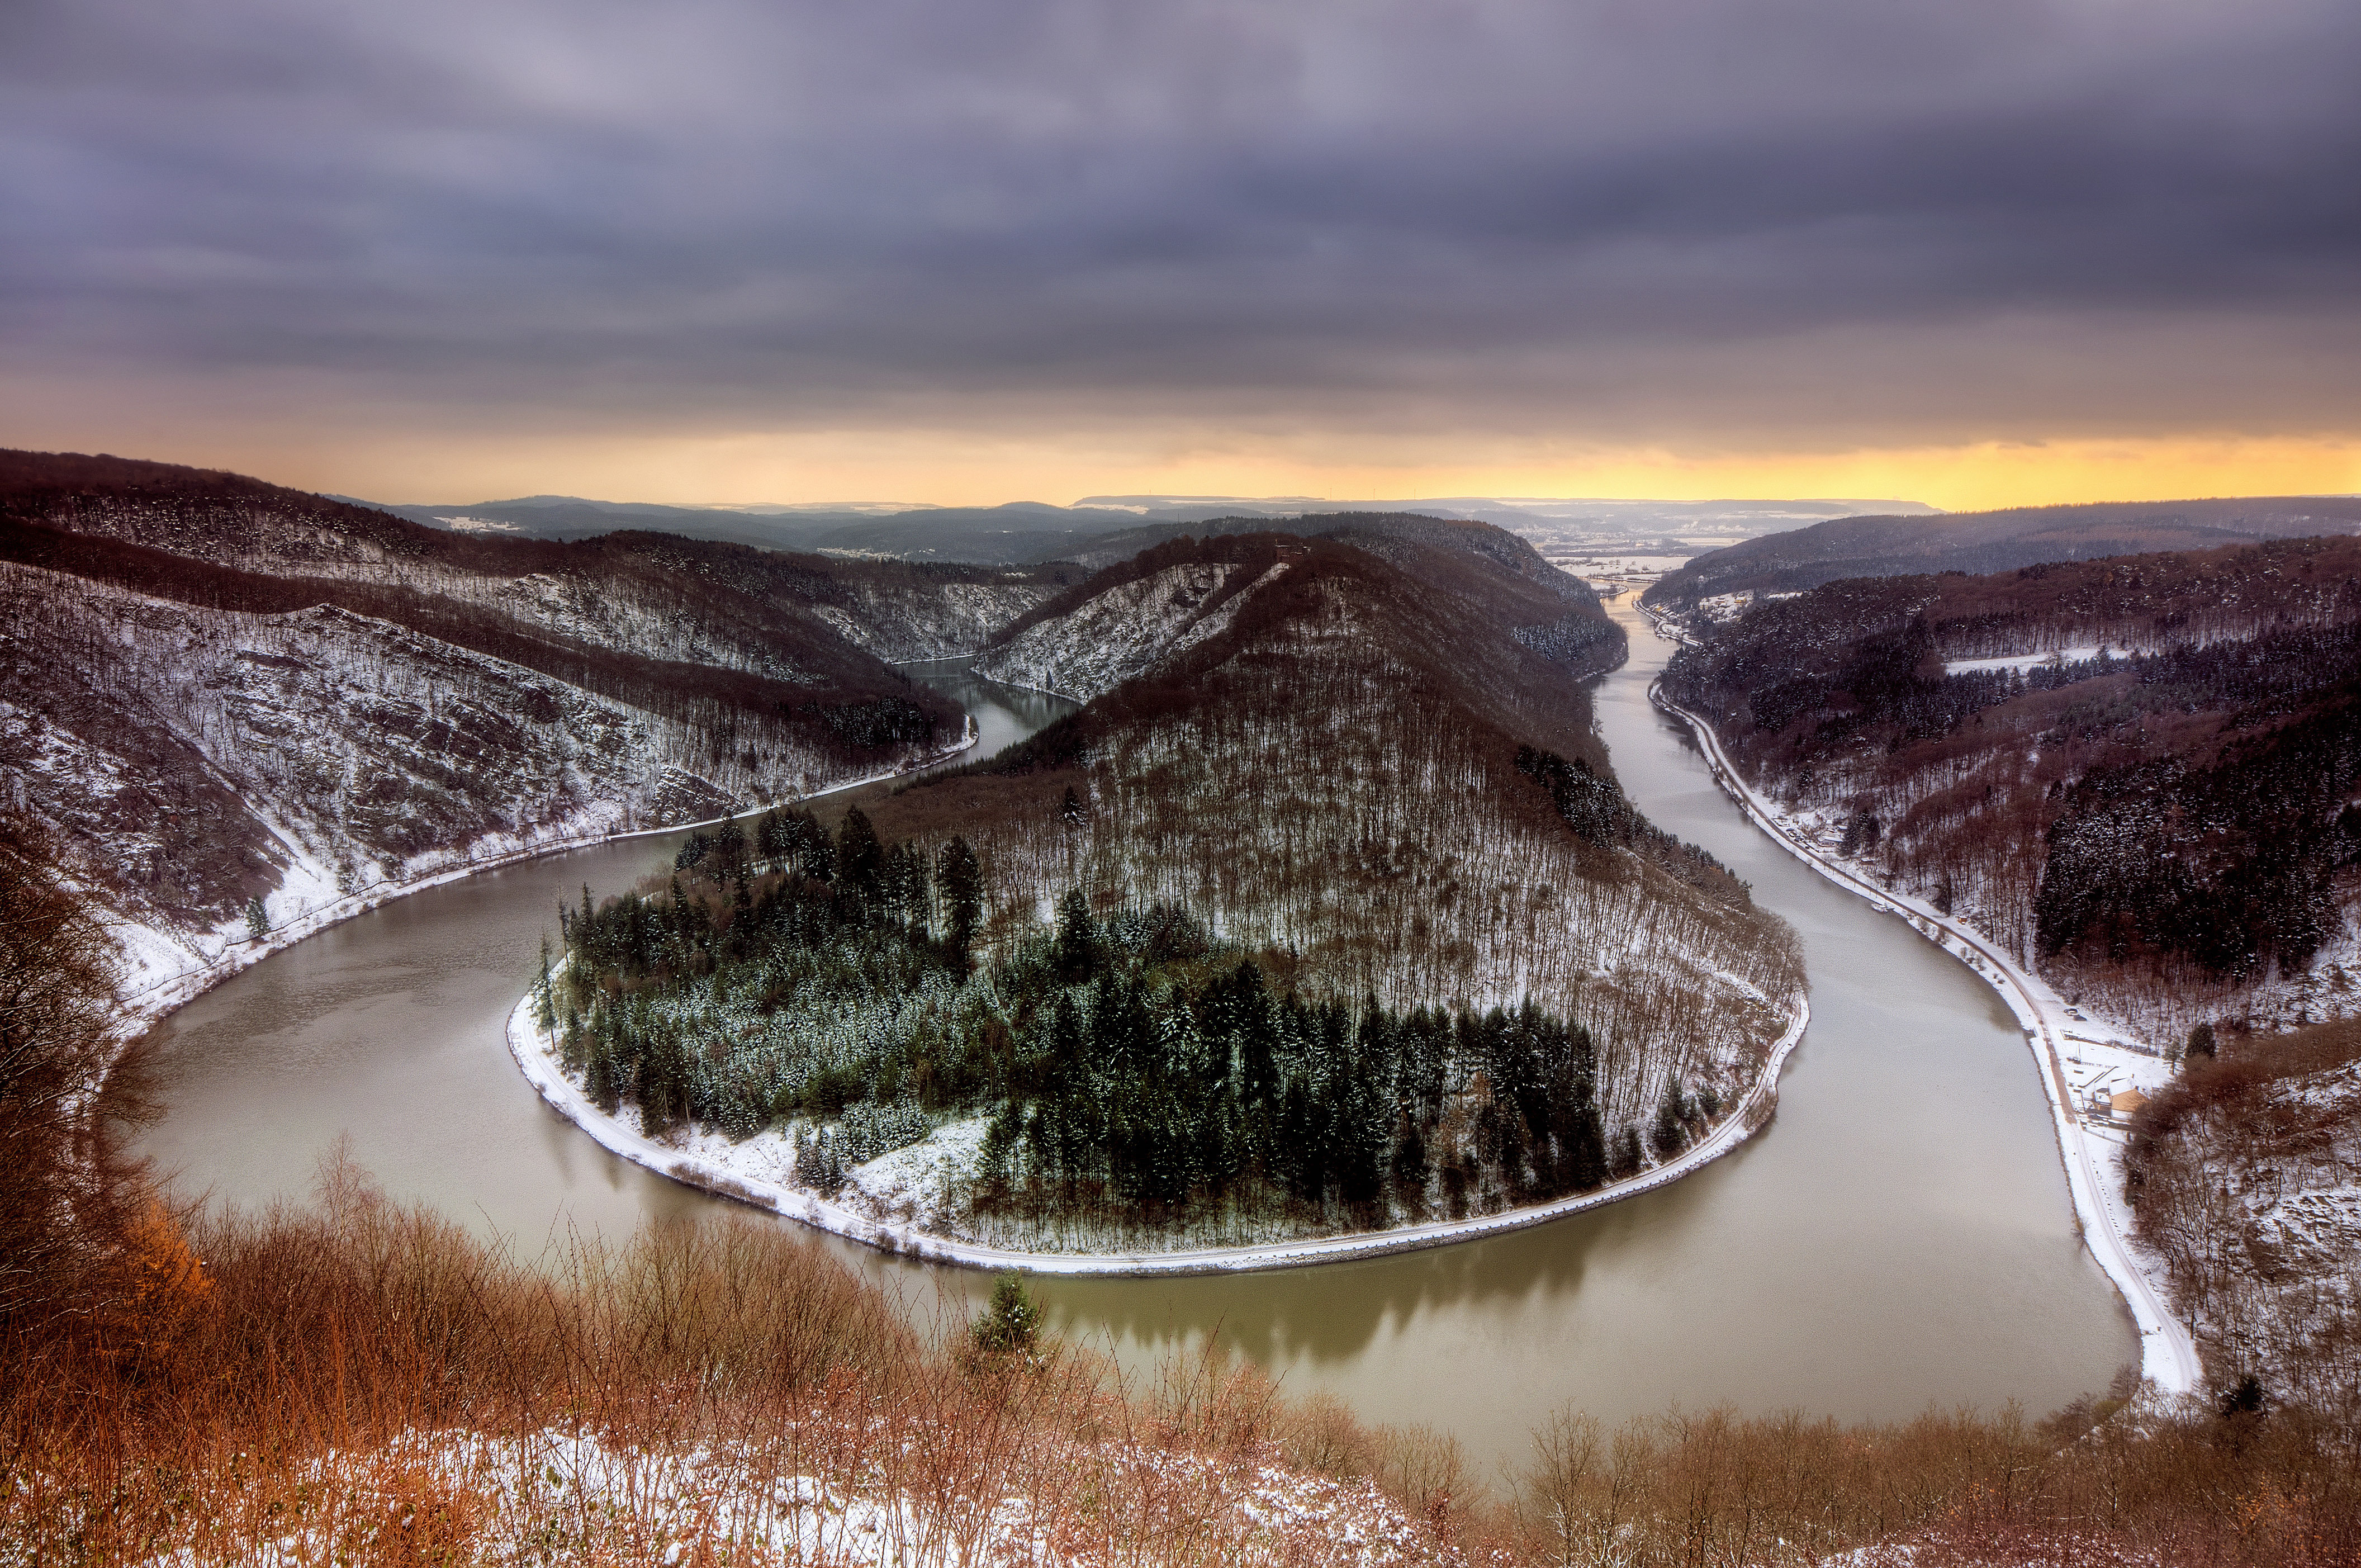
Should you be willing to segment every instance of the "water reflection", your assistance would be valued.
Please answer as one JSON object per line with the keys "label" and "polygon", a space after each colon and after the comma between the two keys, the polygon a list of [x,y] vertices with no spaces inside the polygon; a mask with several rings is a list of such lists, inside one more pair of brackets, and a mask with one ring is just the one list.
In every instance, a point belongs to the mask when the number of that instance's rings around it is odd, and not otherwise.
{"label": "water reflection", "polygon": [[972,673],[965,659],[912,662],[897,668],[961,704],[977,724],[978,744],[943,768],[966,765],[993,756],[1077,708],[1067,699],[1044,693],[989,681]]}
{"label": "water reflection", "polygon": [[[1632,665],[1598,684],[1598,720],[1626,788],[1656,822],[1711,850],[1802,932],[1813,984],[1814,1026],[1789,1065],[1777,1122],[1741,1151],[1662,1192],[1485,1243],[1283,1273],[1175,1279],[1044,1281],[1038,1287],[1060,1332],[1110,1348],[1133,1369],[1216,1334],[1301,1391],[1329,1389],[1374,1420],[1433,1421],[1461,1436],[1479,1464],[1519,1456],[1531,1429],[1569,1399],[1609,1419],[1680,1403],[1897,1418],[1938,1401],[2054,1408],[2136,1356],[2130,1322],[2077,1240],[2033,1059],[1992,992],[1903,927],[1831,888],[1749,828],[1643,693],[1665,649],[1634,621]],[[395,1197],[423,1201],[530,1253],[566,1230],[621,1235],[651,1218],[715,1212],[717,1201],[612,1157],[544,1106],[510,1063],[501,1032],[561,899],[620,891],[669,862],[676,839],[620,843],[494,872],[401,900],[274,956],[166,1020],[143,1049],[168,1112],[141,1146],[190,1187],[247,1204],[305,1192],[321,1155],[341,1136]],[[831,1239],[819,1244],[903,1297],[923,1322],[954,1328],[987,1278],[892,1259]],[[1069,710],[1060,699],[991,685],[957,668],[913,668],[978,714],[984,755]]]}

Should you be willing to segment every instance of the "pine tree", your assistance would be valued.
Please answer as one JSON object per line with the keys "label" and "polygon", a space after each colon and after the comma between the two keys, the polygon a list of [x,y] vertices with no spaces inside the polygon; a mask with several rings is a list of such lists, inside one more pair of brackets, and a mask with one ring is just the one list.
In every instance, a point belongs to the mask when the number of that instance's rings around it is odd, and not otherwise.
{"label": "pine tree", "polygon": [[1013,1097],[1005,1101],[988,1124],[979,1154],[979,1178],[988,1188],[995,1190],[1005,1188],[1009,1179],[1011,1158],[1024,1132],[1024,1110],[1022,1102]]}
{"label": "pine tree", "polygon": [[944,844],[937,858],[936,888],[945,907],[946,945],[963,965],[968,959],[978,927],[983,902],[983,880],[979,861],[963,838],[955,835]]}
{"label": "pine tree", "polygon": [[1608,1177],[1608,1158],[1600,1119],[1595,1102],[1586,1099],[1576,1111],[1567,1136],[1564,1167],[1565,1190],[1572,1191],[1587,1191],[1602,1184]]}
{"label": "pine tree", "polygon": [[1088,981],[1097,970],[1101,958],[1101,938],[1087,896],[1078,888],[1067,892],[1059,906],[1058,931],[1054,959],[1060,978],[1071,984]]}
{"label": "pine tree", "polygon": [[1427,1146],[1417,1117],[1406,1114],[1402,1119],[1392,1158],[1392,1175],[1398,1194],[1405,1205],[1414,1207],[1421,1203],[1432,1170]]}
{"label": "pine tree", "polygon": [[2194,1026],[2187,1036],[2184,1052],[2186,1058],[2192,1060],[2199,1058],[2212,1058],[2216,1055],[2217,1046],[2215,1032],[2210,1022],[2202,1022]]}
{"label": "pine tree", "polygon": [[612,1049],[603,1036],[595,1036],[590,1043],[586,1077],[586,1093],[601,1113],[611,1115],[619,1109],[620,1098]]}
{"label": "pine tree", "polygon": [[1374,1077],[1375,1066],[1370,1058],[1358,1058],[1350,1064],[1340,1081],[1332,1134],[1335,1152],[1334,1164],[1339,1196],[1347,1204],[1365,1205],[1376,1201],[1382,1189],[1387,1136],[1387,1118]]}
{"label": "pine tree", "polygon": [[550,963],[550,946],[545,931],[540,940],[538,975],[534,989],[534,1017],[539,1027],[545,1032],[554,1030],[555,1018]]}
{"label": "pine tree", "polygon": [[978,1349],[994,1354],[1031,1350],[1037,1342],[1042,1313],[1026,1291],[1019,1275],[1012,1271],[999,1277],[990,1303],[972,1325],[972,1340]]}
{"label": "pine tree", "polygon": [[1668,1078],[1651,1133],[1651,1146],[1660,1161],[1670,1158],[1683,1148],[1686,1142],[1685,1106],[1676,1078]]}
{"label": "pine tree", "polygon": [[884,850],[868,817],[856,806],[850,809],[840,827],[835,853],[836,883],[840,898],[846,899],[847,916],[856,924],[866,924],[878,915]]}
{"label": "pine tree", "polygon": [[928,933],[928,861],[914,844],[905,841],[896,845],[888,855],[884,881],[889,916],[895,926],[914,939],[923,940]]}

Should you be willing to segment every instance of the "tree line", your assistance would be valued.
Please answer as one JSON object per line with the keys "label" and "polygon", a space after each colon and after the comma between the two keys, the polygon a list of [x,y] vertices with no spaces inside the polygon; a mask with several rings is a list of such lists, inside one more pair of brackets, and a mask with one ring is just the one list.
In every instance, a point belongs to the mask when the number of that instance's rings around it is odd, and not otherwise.
{"label": "tree line", "polygon": [[1667,1077],[1652,1117],[1609,1127],[1600,1111],[1598,1050],[1588,1030],[1529,1001],[1518,1008],[1407,1008],[1311,998],[1270,978],[1288,968],[1281,955],[1222,943],[1186,912],[1166,904],[1099,915],[1079,890],[1062,896],[1054,924],[1022,935],[981,962],[978,921],[991,892],[973,851],[956,836],[929,856],[911,842],[886,845],[857,806],[832,833],[807,812],[787,808],[689,838],[664,888],[560,910],[566,966],[542,992],[544,1016],[594,1100],[611,1113],[630,1104],[651,1133],[695,1122],[741,1136],[769,1126],[792,1127],[800,1176],[832,1190],[851,1165],[923,1136],[947,1117],[988,1117],[972,1202],[1042,1211],[1109,1205],[1154,1220],[1226,1204],[1382,1224],[1389,1215],[1466,1212],[1583,1191],[1678,1153],[1722,1112],[1718,1097]]}

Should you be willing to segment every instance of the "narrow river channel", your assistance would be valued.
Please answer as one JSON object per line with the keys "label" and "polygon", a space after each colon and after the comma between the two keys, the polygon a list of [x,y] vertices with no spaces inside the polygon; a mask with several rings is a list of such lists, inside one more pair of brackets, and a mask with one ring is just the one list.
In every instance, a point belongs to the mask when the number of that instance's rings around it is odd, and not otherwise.
{"label": "narrow river channel", "polygon": [[[1838,892],[1752,828],[1717,788],[1682,729],[1652,709],[1645,690],[1671,651],[1628,609],[1632,660],[1596,685],[1598,722],[1623,785],[1655,822],[1715,853],[1804,935],[1814,1019],[1784,1077],[1777,1120],[1745,1148],[1665,1190],[1505,1238],[1360,1263],[1238,1277],[1042,1282],[1057,1331],[1109,1348],[1135,1369],[1213,1332],[1280,1376],[1289,1392],[1332,1391],[1369,1420],[1426,1422],[1457,1435],[1481,1467],[1522,1459],[1532,1427],[1569,1401],[1603,1418],[1728,1404],[1753,1413],[1792,1408],[1849,1419],[1907,1417],[1938,1403],[2050,1409],[2138,1358],[2131,1320],[2080,1242],[2034,1061],[2012,1019],[1988,989],[1901,924]],[[620,1234],[647,1219],[724,1206],[610,1157],[544,1107],[510,1062],[501,1032],[560,898],[620,891],[670,861],[672,836],[573,852],[426,891],[320,934],[234,978],[161,1024],[140,1052],[164,1112],[139,1146],[187,1190],[248,1206],[303,1194],[322,1156],[341,1138],[394,1197],[430,1203],[530,1253],[567,1229]],[[977,714],[983,755],[1049,722],[1068,705],[983,683],[948,664],[913,667]],[[823,1239],[928,1316],[988,1284],[963,1271],[922,1267]]]}

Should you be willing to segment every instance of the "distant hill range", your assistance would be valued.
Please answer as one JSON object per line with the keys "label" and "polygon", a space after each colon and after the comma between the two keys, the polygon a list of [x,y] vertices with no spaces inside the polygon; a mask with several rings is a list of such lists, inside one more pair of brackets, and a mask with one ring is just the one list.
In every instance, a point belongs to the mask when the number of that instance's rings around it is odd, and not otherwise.
{"label": "distant hill range", "polygon": [[[676,824],[910,767],[960,743],[965,721],[954,704],[892,667],[895,662],[978,653],[1091,574],[1074,564],[1014,566],[794,554],[669,532],[688,509],[519,502],[544,529],[436,525],[229,473],[102,455],[0,451],[0,831],[85,888],[130,945],[135,985],[243,952],[249,927],[310,919],[503,854],[633,828]],[[1287,531],[1322,536],[1433,583],[1477,570],[1501,620],[1495,635],[1576,674],[1612,665],[1623,641],[1589,591],[1514,535],[1480,522],[1379,514],[1286,520]],[[588,537],[552,537],[587,521]]]}
{"label": "distant hill range", "polygon": [[2036,507],[1938,516],[1856,516],[1759,537],[1698,555],[1647,590],[1646,603],[1675,611],[1723,595],[1796,592],[1846,578],[1958,571],[1982,575],[2038,564],[2157,552],[2199,550],[2258,540],[2361,532],[2361,496],[2241,498]]}
{"label": "distant hill range", "polygon": [[282,924],[522,849],[698,818],[913,765],[960,743],[966,721],[955,706],[887,662],[973,652],[1003,624],[1084,575],[1073,567],[1013,569],[796,556],[641,530],[570,542],[453,532],[228,473],[104,456],[0,451],[0,829],[87,890],[128,943],[136,987],[216,959],[253,927]]}
{"label": "distant hill range", "polygon": [[1306,497],[1110,496],[1087,497],[1070,507],[1027,501],[991,507],[903,507],[891,504],[689,507],[546,496],[460,503],[391,505],[332,496],[445,531],[572,541],[623,530],[649,530],[774,549],[994,565],[1020,565],[1068,560],[1098,566],[1176,538],[1293,528],[1300,519],[1341,513],[1411,514],[1487,522],[1518,534],[1550,556],[1603,550],[1691,552],[1763,533],[1867,512],[1916,516],[1936,515],[1921,503],[1886,499],[1734,500],[1523,499],[1470,497],[1335,501]]}

